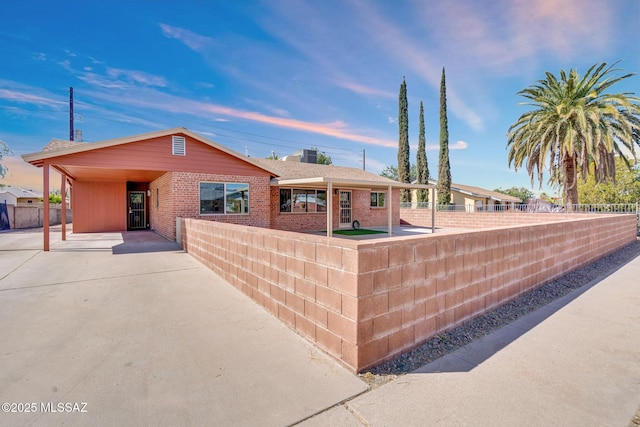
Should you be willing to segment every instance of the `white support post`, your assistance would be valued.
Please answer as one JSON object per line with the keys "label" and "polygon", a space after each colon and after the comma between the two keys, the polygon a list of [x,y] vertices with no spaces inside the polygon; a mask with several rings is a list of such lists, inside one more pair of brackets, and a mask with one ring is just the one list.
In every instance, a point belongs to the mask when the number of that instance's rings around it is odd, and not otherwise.
{"label": "white support post", "polygon": [[388,234],[390,238],[392,236],[393,216],[393,201],[392,203],[393,197],[393,192],[392,194],[393,188],[389,184],[388,189],[388,197],[386,198],[388,201]]}
{"label": "white support post", "polygon": [[67,179],[66,174],[62,173],[61,176],[61,196],[62,200],[61,207],[61,223],[62,241],[66,241],[66,183]]}
{"label": "white support post", "polygon": [[49,207],[49,164],[45,161],[43,165],[43,229],[43,251],[49,251],[50,242],[49,229],[49,220],[50,216]]}
{"label": "white support post", "polygon": [[333,221],[333,189],[332,182],[328,182],[327,189],[327,201],[326,199],[327,207],[327,213],[326,211],[327,217],[327,237],[332,237]]}

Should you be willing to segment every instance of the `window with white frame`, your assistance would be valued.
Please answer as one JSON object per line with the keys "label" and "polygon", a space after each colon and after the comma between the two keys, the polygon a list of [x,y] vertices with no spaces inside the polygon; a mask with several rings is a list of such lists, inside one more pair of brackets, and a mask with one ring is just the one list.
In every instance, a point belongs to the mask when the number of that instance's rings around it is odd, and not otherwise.
{"label": "window with white frame", "polygon": [[200,182],[200,214],[249,214],[249,183],[228,183]]}
{"label": "window with white frame", "polygon": [[373,208],[381,208],[385,207],[385,199],[386,193],[384,192],[371,192],[371,202],[370,206]]}
{"label": "window with white frame", "polygon": [[326,201],[327,195],[326,190],[303,189],[280,188],[280,212],[285,213],[303,213],[326,212]]}

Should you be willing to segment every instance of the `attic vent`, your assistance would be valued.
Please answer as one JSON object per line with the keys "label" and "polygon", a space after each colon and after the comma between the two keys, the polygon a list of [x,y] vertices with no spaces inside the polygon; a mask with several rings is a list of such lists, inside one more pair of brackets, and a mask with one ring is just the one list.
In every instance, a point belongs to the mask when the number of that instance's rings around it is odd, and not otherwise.
{"label": "attic vent", "polygon": [[184,156],[186,155],[186,142],[185,137],[177,136],[172,136],[172,153],[173,155]]}

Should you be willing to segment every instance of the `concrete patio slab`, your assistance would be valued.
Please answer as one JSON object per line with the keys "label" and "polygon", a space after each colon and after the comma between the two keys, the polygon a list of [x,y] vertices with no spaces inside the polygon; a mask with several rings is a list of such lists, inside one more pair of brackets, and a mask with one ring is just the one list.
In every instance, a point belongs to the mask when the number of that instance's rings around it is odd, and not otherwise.
{"label": "concrete patio slab", "polygon": [[[52,233],[51,253],[41,252],[42,236],[40,230],[27,232],[0,233],[0,401],[11,403],[35,403],[37,410],[30,413],[0,413],[0,425],[243,425],[279,426],[292,424],[365,391],[364,383],[187,254],[155,234],[129,236],[118,233],[71,235],[62,243],[57,232]],[[79,403],[86,412],[52,413],[59,403]]]}

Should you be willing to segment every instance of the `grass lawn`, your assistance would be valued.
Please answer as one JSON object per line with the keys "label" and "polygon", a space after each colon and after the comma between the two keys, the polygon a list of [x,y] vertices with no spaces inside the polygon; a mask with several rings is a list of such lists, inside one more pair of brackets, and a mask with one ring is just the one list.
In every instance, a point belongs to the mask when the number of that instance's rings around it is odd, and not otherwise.
{"label": "grass lawn", "polygon": [[336,230],[332,233],[336,234],[349,236],[353,236],[371,234],[387,234],[387,231],[374,230],[364,229],[350,229],[348,230]]}

